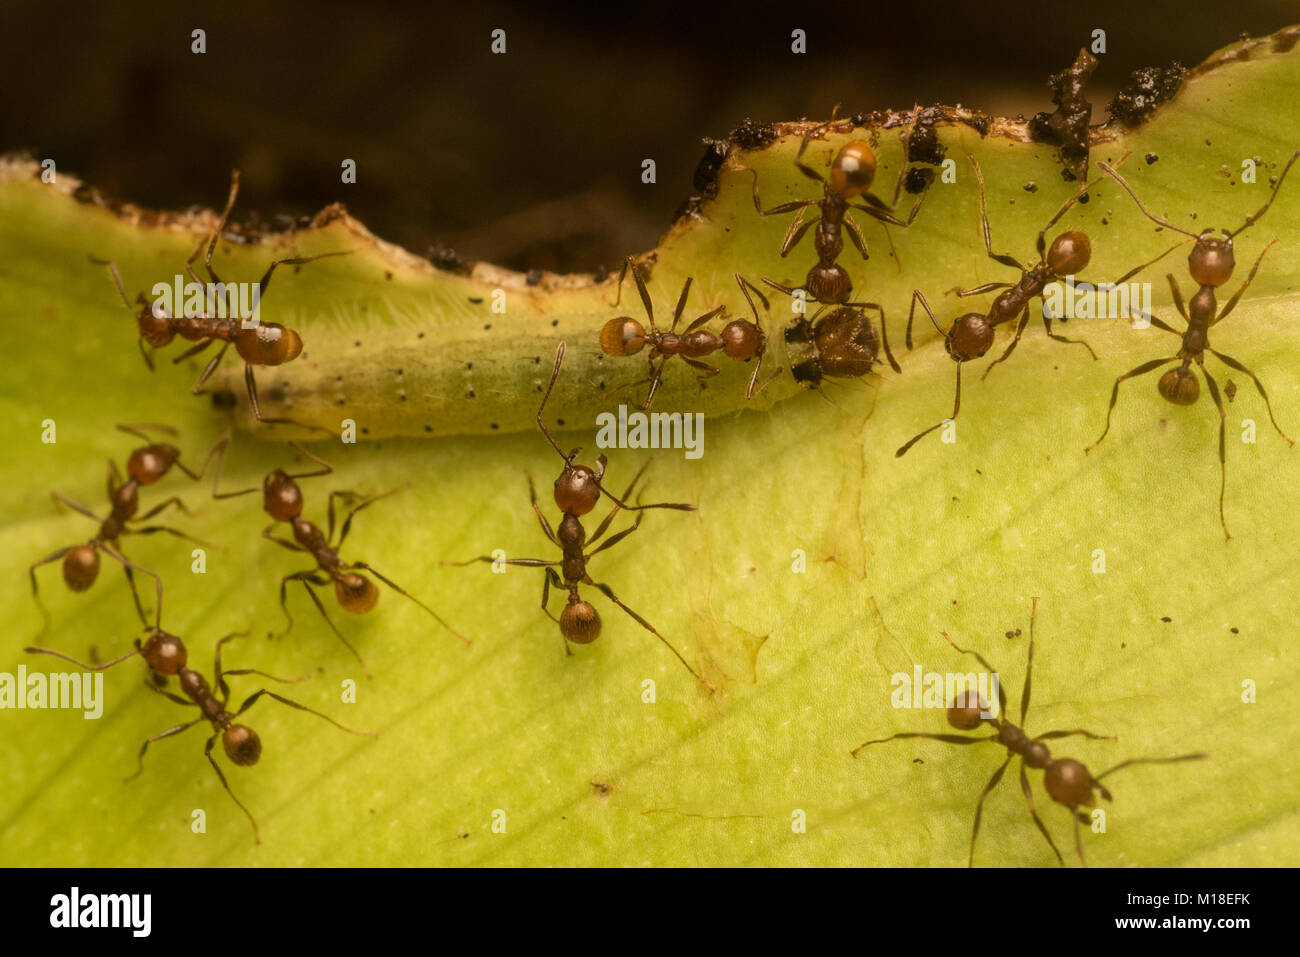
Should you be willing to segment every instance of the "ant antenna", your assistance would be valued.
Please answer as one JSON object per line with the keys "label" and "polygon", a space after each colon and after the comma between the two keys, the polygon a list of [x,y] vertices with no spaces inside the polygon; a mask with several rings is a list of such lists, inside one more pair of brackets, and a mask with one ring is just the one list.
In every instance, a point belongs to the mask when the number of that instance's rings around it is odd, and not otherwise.
{"label": "ant antenna", "polygon": [[1276,197],[1285,178],[1292,166],[1300,156],[1300,147],[1292,155],[1278,178],[1268,199],[1258,212],[1248,217],[1241,227],[1227,236],[1231,239],[1259,220],[1268,210]]}

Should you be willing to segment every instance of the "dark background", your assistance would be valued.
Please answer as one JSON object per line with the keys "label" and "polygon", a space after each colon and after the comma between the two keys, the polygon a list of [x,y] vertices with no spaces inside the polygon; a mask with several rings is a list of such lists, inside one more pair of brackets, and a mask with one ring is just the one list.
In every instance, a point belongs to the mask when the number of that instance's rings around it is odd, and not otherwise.
{"label": "dark background", "polygon": [[[1240,0],[1230,3],[1095,0],[1063,6],[1044,2],[742,5],[645,3],[566,10],[525,3],[470,2],[422,5],[329,0],[308,5],[223,3],[192,11],[170,1],[113,5],[90,11],[32,3],[0,7],[0,150],[26,148],[116,197],[157,208],[222,204],[231,167],[241,168],[244,183],[236,215],[307,214],[340,199],[378,235],[425,254],[435,242],[518,269],[591,270],[653,246],[690,188],[703,136],[722,136],[746,117],[764,121],[826,116],[837,102],[847,112],[945,101],[1012,116],[1051,108],[1046,77],[1066,67],[1097,26],[1108,31],[1108,52],[1089,89],[1096,123],[1132,69],[1177,60],[1190,67],[1243,33],[1264,34],[1300,19],[1300,5],[1290,0]],[[340,163],[346,157],[358,162],[358,185],[340,184]],[[507,55],[489,53],[490,31],[507,30]],[[807,30],[808,54],[790,53],[790,31]],[[190,30],[207,30],[207,54],[191,54]],[[658,183],[640,183],[641,160],[656,159]]]}

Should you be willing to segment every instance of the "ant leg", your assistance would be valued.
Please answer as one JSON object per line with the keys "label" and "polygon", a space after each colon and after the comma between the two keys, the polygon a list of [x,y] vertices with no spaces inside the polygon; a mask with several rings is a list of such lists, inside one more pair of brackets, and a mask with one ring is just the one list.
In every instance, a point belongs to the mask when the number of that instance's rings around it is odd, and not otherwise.
{"label": "ant leg", "polygon": [[[226,673],[222,667],[222,647],[234,638],[247,636],[251,631],[251,627],[241,632],[235,632],[227,634],[216,642],[214,652],[214,677],[217,688],[221,694],[220,700],[223,705],[229,700],[229,689],[224,679]],[[230,674],[236,674],[233,670]]]}
{"label": "ant leg", "polygon": [[973,867],[973,858],[982,815],[983,803],[990,792],[995,788],[1002,778],[1005,771],[1011,760],[1012,756],[1009,752],[1007,757],[995,772],[982,791],[977,802],[968,861],[968,867]]}
{"label": "ant leg", "polygon": [[1198,358],[1198,364],[1202,374],[1205,378],[1220,418],[1219,435],[1219,455],[1221,471],[1221,484],[1219,500],[1219,509],[1221,521],[1225,534],[1225,541],[1231,538],[1226,523],[1224,512],[1224,499],[1226,488],[1226,413],[1217,383],[1205,368],[1203,358]]}
{"label": "ant leg", "polygon": [[[643,410],[650,408],[654,398],[661,383],[663,370],[670,356],[661,354],[659,365],[655,367],[654,358],[652,354],[649,358],[650,375],[647,380],[650,386],[645,402],[642,406]],[[635,386],[640,382],[631,384]]]}
{"label": "ant leg", "polygon": [[1047,841],[1058,860],[1059,866],[1064,866],[1064,860],[1051,836],[1037,813],[1024,762],[1022,757],[1019,768],[1019,780],[1029,811],[1038,829]]}
{"label": "ant leg", "polygon": [[1284,432],[1277,423],[1269,400],[1261,381],[1254,373],[1237,360],[1206,346],[1209,351],[1226,365],[1250,377],[1256,386],[1259,393],[1265,402],[1271,421],[1277,431],[1291,446],[1296,443]]}
{"label": "ant leg", "polygon": [[309,707],[280,695],[267,689],[260,689],[247,698],[231,718],[238,718],[247,711],[260,699],[264,696],[268,697],[290,707],[316,716],[326,721],[341,731],[360,737],[377,738],[377,733],[373,732],[354,730],[343,725],[326,715]]}
{"label": "ant leg", "polygon": [[588,560],[592,557],[600,552],[612,547],[638,529],[643,515],[638,515],[633,525],[615,534],[603,542],[600,546],[589,552],[585,557]]}
{"label": "ant leg", "polygon": [[203,386],[213,373],[223,358],[231,342],[225,341],[218,352],[208,363],[192,387],[192,394],[197,395],[203,392]]}
{"label": "ant leg", "polygon": [[1118,286],[1126,282],[1133,277],[1156,263],[1173,251],[1186,244],[1189,240],[1183,239],[1168,248],[1153,259],[1130,270],[1118,279],[1108,285],[1114,286]]}
{"label": "ant leg", "polygon": [[284,539],[271,534],[271,530],[276,527],[274,523],[263,530],[262,537],[289,550],[297,552],[308,551],[295,541]]}
{"label": "ant leg", "polygon": [[687,357],[683,357],[685,362],[690,366],[704,373],[704,374],[698,377],[702,384],[710,377],[720,374],[721,369],[698,360]]}
{"label": "ant leg", "polygon": [[940,327],[935,316],[922,292],[918,289],[914,289],[911,303],[906,331],[905,342],[907,348],[910,352],[913,347],[912,327],[913,327],[914,312],[917,302],[919,301],[938,332],[946,339],[948,334]]}
{"label": "ant leg", "polygon": [[1177,356],[1161,359],[1151,360],[1140,365],[1117,378],[1114,384],[1107,415],[1106,425],[1100,437],[1084,450],[1088,453],[1099,444],[1105,438],[1108,433],[1111,421],[1111,416],[1117,400],[1119,385],[1127,379],[1145,374],[1169,363],[1179,361]]}
{"label": "ant leg", "polygon": [[211,753],[219,734],[214,734],[208,740],[205,747],[205,755],[218,777],[223,787],[234,802],[249,820],[253,830],[256,845],[261,843],[258,825],[246,806],[236,797],[225,776]]}
{"label": "ant leg", "polygon": [[212,233],[205,257],[205,268],[214,282],[220,281],[212,269],[211,262],[213,254],[236,198],[239,186],[239,171],[235,169],[232,173],[231,187],[229,192],[227,203]]}
{"label": "ant leg", "polygon": [[[985,186],[981,168],[972,154],[966,154],[974,169],[978,185],[980,200],[981,227],[984,243],[988,257],[1001,264],[1018,269],[1023,273],[1026,268],[1017,260],[1008,254],[996,254],[992,251],[991,242],[991,231],[987,215]],[[1060,217],[1061,213],[1052,220],[1052,224]],[[1040,233],[1039,241],[1041,245],[1042,237]]]}
{"label": "ant leg", "polygon": [[684,283],[674,310],[672,323],[669,332],[675,332],[678,324],[684,311],[692,282],[692,277],[687,277]]}
{"label": "ant leg", "polygon": [[1182,294],[1172,273],[1167,273],[1167,279],[1176,307],[1183,320],[1191,324]]}
{"label": "ant leg", "polygon": [[228,428],[208,453],[199,471],[196,473],[190,469],[178,459],[173,464],[184,473],[187,477],[196,482],[202,479],[213,459],[220,453],[224,456],[224,451],[233,438],[233,430]]}
{"label": "ant leg", "polygon": [[957,361],[956,389],[953,413],[951,417],[941,421],[919,433],[907,442],[896,451],[896,458],[902,456],[923,437],[933,431],[940,428],[947,422],[954,421],[959,412],[960,404],[961,372],[962,361]]}
{"label": "ant leg", "polygon": [[206,350],[218,340],[211,338],[207,338],[173,358],[173,364],[178,364],[186,359],[199,354]]}
{"label": "ant leg", "polygon": [[174,726],[147,739],[142,746],[138,755],[138,766],[136,771],[124,779],[124,782],[128,782],[139,776],[143,770],[143,759],[150,743],[179,734],[201,722],[204,718],[200,717],[185,723]]}
{"label": "ant leg", "polygon": [[1052,319],[1044,307],[1042,314],[1043,321],[1047,336],[1056,341],[1069,344],[1079,344],[1084,346],[1094,361],[1098,360],[1098,356],[1089,344],[1082,340],[1071,339],[1052,332]]}
{"label": "ant leg", "polygon": [[[84,670],[91,671],[102,671],[140,653],[140,649],[138,647],[114,659],[96,664],[90,664],[82,662],[58,651],[31,646],[27,646],[22,649],[24,653],[50,655],[69,662]],[[186,704],[190,704],[190,701],[182,701]]]}
{"label": "ant leg", "polygon": [[780,255],[784,258],[800,243],[810,227],[819,222],[821,217],[817,217],[804,223],[803,220],[806,210],[801,208],[787,231],[780,248]]}
{"label": "ant leg", "polygon": [[288,477],[296,480],[306,478],[325,476],[333,473],[334,469],[330,464],[295,441],[288,441],[288,445],[297,452],[316,463],[320,468],[314,471],[290,474]]}
{"label": "ant leg", "polygon": [[870,745],[882,743],[901,738],[920,738],[933,740],[956,745],[965,745],[990,742],[997,740],[997,735],[986,737],[970,737],[959,735],[904,732],[895,734],[883,739],[877,739],[865,742],[850,752],[851,756],[856,757],[859,752]]}
{"label": "ant leg", "polygon": [[51,496],[56,502],[69,507],[88,518],[98,523],[101,521],[88,507],[56,491],[52,491]]}
{"label": "ant leg", "polygon": [[172,496],[145,513],[134,517],[130,521],[135,522],[143,521],[163,512],[168,507],[174,505],[184,514],[188,516],[192,516],[196,514],[187,507],[179,496]]}
{"label": "ant leg", "polygon": [[[549,596],[552,585],[559,591],[564,590],[563,582],[553,568],[547,568],[544,573],[541,606],[543,611],[559,626],[560,620],[549,609]],[[562,642],[566,657],[573,655],[569,642],[561,632]]]}
{"label": "ant leg", "polygon": [[1016,284],[1007,282],[990,282],[979,286],[964,290],[959,287],[954,287],[946,292],[954,294],[959,297],[967,297],[982,294],[996,289],[1013,288]]}
{"label": "ant leg", "polygon": [[1082,813],[1077,810],[1077,805],[1070,805],[1070,810],[1073,821],[1073,830],[1075,847],[1082,866],[1087,867],[1086,861],[1081,840],[1081,836],[1079,826],[1081,819],[1086,820]]}
{"label": "ant leg", "polygon": [[365,562],[351,562],[348,567],[352,569],[358,569],[370,572],[382,582],[401,595],[409,599],[423,609],[450,633],[466,644],[470,644],[471,640],[457,631],[444,621],[437,613],[394,582]]}
{"label": "ant leg", "polygon": [[758,353],[755,367],[751,375],[746,391],[746,399],[751,399],[775,380],[783,370],[783,367],[779,367],[760,384],[756,385],[765,353],[765,348]]}
{"label": "ant leg", "polygon": [[154,443],[154,437],[148,432],[162,432],[169,436],[175,437],[179,435],[179,431],[174,427],[161,423],[116,423],[115,428],[119,431],[137,437],[150,444]]}
{"label": "ant leg", "polygon": [[1037,741],[1062,738],[1072,736],[1082,736],[1096,740],[1117,740],[1117,736],[1098,735],[1082,729],[1073,729],[1048,732],[1037,736],[1033,740]]}
{"label": "ant leg", "polygon": [[[594,531],[586,540],[585,544],[589,546],[595,543],[605,533],[620,509],[616,503]],[[651,460],[647,460],[637,472],[622,495],[623,500],[629,498],[637,484],[649,466]],[[557,546],[561,543],[556,541]]]}
{"label": "ant leg", "polygon": [[281,632],[270,637],[277,639],[286,637],[292,630],[294,626],[294,620],[287,606],[287,584],[292,581],[305,581],[310,578],[315,579],[317,583],[323,585],[325,581],[316,577],[318,572],[314,569],[295,573],[291,573],[282,578],[280,585],[280,603],[285,614],[287,622],[286,628]]}
{"label": "ant leg", "polygon": [[1270,197],[1258,212],[1248,217],[1242,227],[1230,235],[1234,237],[1256,222],[1267,212],[1275,198],[1287,174],[1300,155],[1300,148],[1291,156],[1282,172],[1278,177]]}
{"label": "ant leg", "polygon": [[1025,721],[1030,702],[1033,654],[1035,643],[1035,628],[1038,597],[1033,597],[1031,607],[1030,640],[1029,638],[1025,677],[1021,697],[1019,723],[1022,729],[1025,725]]}
{"label": "ant leg", "polygon": [[247,394],[254,414],[259,423],[270,425],[287,424],[314,431],[333,437],[334,433],[330,430],[320,426],[306,424],[290,418],[281,417],[265,418],[261,412],[252,364],[245,363],[245,381]]}
{"label": "ant leg", "polygon": [[[1119,770],[1133,765],[1146,764],[1165,764],[1204,759],[1209,756],[1204,753],[1194,753],[1168,758],[1139,758],[1127,760],[1106,770],[1093,778],[1094,782],[1098,782],[1103,778]],[[1109,801],[1109,795],[1103,787],[1102,791]]]}
{"label": "ant leg", "polygon": [[156,599],[155,620],[152,627],[156,629],[160,629],[162,598],[163,593],[161,579],[157,574],[134,563],[106,543],[97,544],[98,549],[123,565],[128,582],[131,589],[136,609],[143,625],[147,628],[150,626],[140,601],[133,575],[133,571],[138,571],[154,579],[156,588]]}
{"label": "ant leg", "polygon": [[[333,256],[349,255],[354,250],[340,250],[312,256],[288,258],[271,262],[268,268],[259,282],[258,300],[264,295],[276,267],[280,265],[298,265]],[[254,317],[241,317],[248,320]]]}
{"label": "ant leg", "polygon": [[111,261],[105,262],[97,259],[91,255],[90,259],[93,263],[106,265],[109,273],[118,291],[125,308],[135,317],[135,310],[132,306],[128,296],[123,282],[119,272],[115,264]]}
{"label": "ant leg", "polygon": [[887,358],[892,369],[898,374],[902,371],[893,354],[888,342],[885,313],[881,305],[873,302],[853,302],[845,305],[866,309],[875,309],[879,314],[881,333],[881,340]]}
{"label": "ant leg", "polygon": [[[355,515],[362,510],[377,502],[409,488],[410,483],[406,482],[386,492],[371,497],[354,506],[345,517],[341,527],[339,539],[336,547],[341,548],[350,532],[351,524]],[[332,537],[333,513],[333,500],[335,493],[331,493],[330,500],[330,513],[331,535]],[[354,493],[341,493],[347,495]]]}
{"label": "ant leg", "polygon": [[714,309],[696,318],[690,324],[684,331],[684,333],[691,333],[717,316],[726,312],[726,305],[720,305]]}
{"label": "ant leg", "polygon": [[1246,290],[1251,284],[1264,257],[1278,240],[1274,239],[1267,244],[1253,265],[1246,280],[1233,296],[1229,300],[1219,314],[1209,325],[1213,326],[1220,322],[1230,314],[1236,306]]}
{"label": "ant leg", "polygon": [[324,605],[311,585],[323,586],[328,583],[317,576],[317,571],[294,573],[285,577],[281,583],[281,604],[289,621],[289,625],[286,630],[275,637],[283,638],[293,626],[293,620],[289,613],[285,599],[287,583],[292,580],[300,581],[311,599],[318,609],[334,634],[354,656],[368,679],[372,677],[365,663],[354,646],[341,633],[330,618]]}
{"label": "ant leg", "polygon": [[865,203],[847,203],[852,208],[864,212],[883,223],[904,228],[908,227],[915,219],[924,200],[924,195],[918,200],[905,220],[897,218],[888,211],[893,209],[871,193],[864,193],[861,197]]}
{"label": "ant leg", "polygon": [[[981,378],[982,382],[997,364],[1006,360],[1012,353],[1018,344],[1030,318],[1030,308],[1026,306],[1017,325],[1016,331],[1012,341],[1001,356],[989,364]],[[1045,322],[1049,321],[1045,317]]]}
{"label": "ant leg", "polygon": [[39,598],[38,583],[36,575],[36,569],[44,565],[58,560],[78,546],[68,546],[52,553],[32,564],[29,568],[29,574],[33,599],[42,616],[43,622],[41,629],[37,633],[36,638],[43,636],[49,629],[51,622],[50,614]]}
{"label": "ant leg", "polygon": [[[981,655],[976,651],[968,649],[963,649],[956,645],[945,632],[941,632],[941,637],[955,650],[962,654],[972,655],[990,674],[996,674],[997,670]],[[1026,682],[1022,692],[1022,709],[1021,720],[1023,725],[1024,712],[1027,708],[1029,693],[1029,669],[1032,664],[1032,617],[1031,619],[1031,647],[1026,675]],[[999,715],[1005,715],[1007,708],[1007,699],[1005,690],[999,682],[998,690],[999,704]]]}
{"label": "ant leg", "polygon": [[459,567],[464,567],[478,562],[493,563],[500,561],[506,564],[517,565],[528,567],[538,567],[557,566],[562,563],[557,560],[527,559],[498,559],[491,556],[480,556],[462,561],[441,560],[439,564],[444,566]]}
{"label": "ant leg", "polygon": [[539,507],[537,496],[531,473],[526,473],[528,483],[531,506],[537,517],[544,532],[552,543],[558,547],[562,546],[551,525]]}
{"label": "ant leg", "polygon": [[698,672],[689,664],[676,648],[647,621],[627,606],[616,596],[608,585],[592,581],[589,576],[585,576],[584,582],[591,585],[600,591],[611,601],[626,613],[644,628],[657,637],[695,678],[701,684],[711,692],[716,689]]}
{"label": "ant leg", "polygon": [[166,526],[148,526],[143,528],[132,528],[125,530],[130,534],[146,535],[164,532],[207,548],[225,552],[227,547],[197,538],[177,529]]}
{"label": "ant leg", "polygon": [[[757,189],[758,173],[755,169],[749,170],[753,174],[752,187],[752,195],[754,206],[760,216],[780,215],[805,209],[811,206],[818,206],[820,201],[816,200],[803,200],[787,202],[770,208],[766,210],[762,208]],[[821,182],[821,176],[810,170],[806,175],[810,175]]]}

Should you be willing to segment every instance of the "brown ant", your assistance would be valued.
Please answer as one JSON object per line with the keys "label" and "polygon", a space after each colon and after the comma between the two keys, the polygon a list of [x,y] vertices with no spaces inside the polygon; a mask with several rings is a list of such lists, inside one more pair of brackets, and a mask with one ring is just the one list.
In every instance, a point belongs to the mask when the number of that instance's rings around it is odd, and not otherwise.
{"label": "brown ant", "polygon": [[[632,525],[608,537],[597,548],[586,550],[605,534],[620,509],[644,511],[653,508],[693,511],[695,505],[675,503],[626,504],[649,462],[638,471],[620,499],[607,491],[601,483],[607,463],[605,455],[598,456],[596,469],[575,462],[581,448],[564,453],[544,424],[543,411],[560,372],[566,345],[559,343],[554,368],[537,415],[537,425],[549,443],[564,461],[562,473],[554,482],[554,501],[564,515],[556,531],[540,509],[532,476],[528,476],[531,505],[546,536],[563,554],[562,560],[507,558],[499,559],[507,564],[545,568],[541,607],[559,625],[567,656],[572,653],[568,643],[589,644],[600,636],[602,625],[601,618],[595,607],[581,598],[579,590],[582,584],[595,588],[664,644],[697,681],[712,691],[712,685],[688,663],[678,650],[645,619],[622,602],[607,584],[594,581],[588,573],[587,564],[595,555],[615,545],[638,529],[643,516],[639,514]],[[610,498],[614,505],[589,538],[579,518],[593,511],[602,492]],[[567,604],[558,619],[548,608],[551,587],[568,593]],[[462,567],[478,562],[494,563],[499,560],[490,556],[481,556],[467,561],[442,563]]]}
{"label": "brown ant", "polygon": [[[979,189],[982,232],[987,255],[998,263],[1021,270],[1021,278],[1016,282],[991,282],[966,290],[954,290],[960,298],[1003,288],[985,313],[967,313],[957,318],[946,333],[939,325],[923,293],[914,289],[906,333],[906,344],[911,350],[914,313],[918,300],[942,337],[948,354],[956,363],[956,392],[952,416],[920,432],[896,451],[896,457],[901,457],[920,439],[957,417],[960,407],[962,363],[982,357],[993,345],[996,327],[1019,318],[1014,337],[1002,355],[990,364],[984,376],[1013,353],[1030,320],[1030,307],[1033,300],[1042,297],[1048,284],[1083,271],[1091,259],[1091,241],[1084,232],[1072,230],[1059,234],[1048,247],[1044,236],[1097,182],[1086,183],[1068,199],[1038,234],[1036,246],[1039,261],[1028,268],[1009,255],[992,252],[983,176],[979,164],[972,155],[967,154],[974,169]],[[1095,361],[1098,357],[1086,342],[1068,338],[1052,332],[1052,318],[1044,307],[1042,317],[1047,337],[1060,342],[1083,345]]]}
{"label": "brown ant", "polygon": [[180,462],[180,450],[173,445],[154,442],[145,429],[176,435],[176,430],[161,424],[118,424],[116,429],[142,439],[148,444],[132,451],[127,460],[125,481],[115,461],[109,460],[107,491],[110,509],[108,516],[101,520],[86,506],[57,491],[50,492],[54,500],[99,523],[99,530],[93,538],[83,544],[64,547],[42,558],[28,567],[32,594],[44,620],[42,635],[49,626],[50,617],[39,597],[36,569],[61,558],[63,579],[70,591],[79,592],[87,591],[97,579],[100,567],[99,552],[123,565],[141,623],[149,625],[140,601],[133,574],[137,571],[154,579],[156,588],[155,626],[161,614],[162,586],[160,576],[128,560],[120,550],[119,539],[126,534],[144,535],[163,532],[209,547],[215,547],[168,526],[131,527],[133,523],[149,520],[173,504],[186,514],[192,514],[178,496],[172,496],[139,516],[139,488],[159,483],[174,466],[194,481],[200,480],[221,443],[213,448],[197,474]]}
{"label": "brown ant", "polygon": [[[988,705],[973,688],[957,694],[947,710],[948,723],[958,730],[971,731],[986,723],[995,732],[990,736],[970,737],[964,735],[905,732],[866,742],[849,753],[855,757],[865,747],[901,738],[926,738],[957,746],[991,742],[1006,748],[1007,756],[981,792],[976,808],[968,864],[972,866],[984,800],[1000,781],[1013,757],[1020,757],[1019,780],[1031,817],[1063,867],[1064,860],[1036,811],[1026,768],[1044,771],[1044,787],[1051,799],[1069,808],[1074,825],[1074,842],[1081,864],[1086,866],[1079,828],[1079,823],[1090,824],[1089,816],[1080,807],[1092,807],[1095,801],[1094,791],[1109,802],[1113,799],[1101,780],[1117,771],[1136,764],[1165,764],[1206,758],[1202,752],[1169,758],[1140,758],[1127,760],[1095,776],[1080,762],[1071,758],[1054,758],[1044,741],[1072,736],[1082,736],[1097,740],[1116,740],[1110,736],[1097,735],[1082,729],[1051,731],[1030,738],[1023,728],[1030,698],[1036,612],[1038,599],[1033,598],[1027,664],[1020,704],[1019,725],[1006,720],[1007,698],[1004,688],[998,686],[999,714],[988,718]],[[945,632],[941,636],[959,653],[972,655],[993,675],[997,671],[977,652],[956,646]]]}
{"label": "brown ant", "polygon": [[746,390],[746,398],[750,399],[770,382],[775,375],[756,386],[766,347],[766,337],[757,323],[758,313],[750,293],[755,293],[767,310],[768,300],[759,290],[737,273],[735,279],[756,320],[735,319],[725,325],[720,335],[699,328],[725,311],[725,306],[720,306],[694,319],[681,334],[675,330],[684,311],[692,280],[686,279],[674,312],[672,325],[667,332],[660,331],[655,324],[652,302],[643,279],[632,257],[627,257],[619,281],[620,295],[623,281],[629,269],[633,276],[650,324],[649,334],[638,320],[625,316],[610,319],[601,330],[600,341],[604,354],[620,357],[636,354],[649,342],[650,387],[643,408],[648,409],[660,384],[664,366],[671,357],[680,356],[691,367],[702,372],[701,381],[721,371],[716,367],[699,360],[720,350],[730,359],[745,362],[757,359]]}
{"label": "brown ant", "polygon": [[[291,424],[328,432],[316,426],[308,426],[289,418],[264,418],[261,412],[253,366],[277,366],[297,358],[302,353],[303,343],[297,332],[278,323],[261,321],[253,316],[241,317],[231,315],[229,289],[212,268],[211,260],[238,192],[239,173],[235,170],[226,206],[207,244],[204,266],[213,283],[223,289],[225,317],[205,315],[173,317],[160,310],[141,293],[137,298],[138,313],[129,299],[121,276],[114,263],[91,258],[94,263],[106,265],[126,308],[136,318],[139,334],[139,346],[147,366],[153,370],[153,360],[145,345],[158,349],[168,345],[177,337],[197,343],[173,359],[175,364],[202,352],[219,340],[224,344],[208,363],[194,384],[192,394],[202,394],[204,385],[214,372],[232,343],[245,365],[245,385],[252,411],[259,422],[270,424]],[[273,261],[259,282],[256,302],[260,302],[278,265],[300,265],[331,256],[344,255],[349,251],[337,251],[309,257],[296,257]],[[202,240],[184,264],[185,272],[195,284],[202,285],[192,265],[205,244]]]}
{"label": "brown ant", "polygon": [[[1263,259],[1277,239],[1266,244],[1242,285],[1219,312],[1214,289],[1230,282],[1235,266],[1233,239],[1261,218],[1272,204],[1289,170],[1300,156],[1300,148],[1289,159],[1265,204],[1236,230],[1216,237],[1209,228],[1198,234],[1185,230],[1148,211],[1127,182],[1112,168],[1101,161],[1096,165],[1123,187],[1148,219],[1196,241],[1188,258],[1190,277],[1200,287],[1187,305],[1172,273],[1166,274],[1176,308],[1188,326],[1181,333],[1156,316],[1147,316],[1153,326],[1181,338],[1180,349],[1171,357],[1146,361],[1115,379],[1108,408],[1106,425],[1100,437],[1084,451],[1091,451],[1106,437],[1121,382],[1177,361],[1179,365],[1163,374],[1157,385],[1160,395],[1172,404],[1189,406],[1199,398],[1199,384],[1190,366],[1197,364],[1219,413],[1219,455],[1221,471],[1219,510],[1225,538],[1231,539],[1224,514],[1224,497],[1226,486],[1226,414],[1216,380],[1204,366],[1206,351],[1230,368],[1250,377],[1265,403],[1272,424],[1289,446],[1295,443],[1277,424],[1265,387],[1256,375],[1239,361],[1210,347],[1208,330],[1230,314],[1252,282]],[[1124,282],[1183,243],[1179,242],[1151,262],[1135,268],[1118,281]]]}
{"label": "brown ant", "polygon": [[113,660],[95,665],[86,664],[60,652],[32,647],[24,648],[27,653],[46,654],[63,659],[89,671],[102,671],[138,654],[157,676],[176,676],[183,697],[151,684],[151,689],[178,704],[198,707],[201,713],[199,717],[147,738],[139,751],[137,771],[124,780],[129,781],[142,774],[144,757],[150,743],[181,733],[206,719],[215,730],[205,746],[205,755],[231,799],[250,820],[256,843],[261,843],[258,825],[248,809],[234,794],[211,752],[219,736],[229,761],[245,768],[256,764],[262,755],[262,740],[254,730],[235,721],[265,695],[295,709],[320,717],[342,731],[362,737],[378,737],[375,733],[349,729],[320,712],[264,688],[249,696],[235,712],[229,712],[230,689],[225,679],[230,676],[255,674],[279,683],[296,683],[308,678],[283,679],[256,669],[222,670],[221,647],[236,637],[248,635],[248,631],[230,633],[216,643],[214,667],[218,694],[214,694],[204,677],[187,666],[187,651],[181,639],[156,627],[150,627],[143,642],[137,639],[135,649]]}
{"label": "brown ant", "polygon": [[[449,632],[467,644],[471,641],[455,630],[430,608],[366,562],[344,562],[339,553],[350,531],[352,520],[359,511],[406,488],[402,485],[387,492],[366,498],[351,507],[339,527],[338,542],[333,541],[336,526],[335,499],[342,498],[350,503],[361,496],[352,491],[334,490],[328,497],[328,529],[325,533],[316,525],[302,517],[304,498],[296,480],[332,474],[332,466],[293,441],[290,446],[320,466],[317,470],[293,474],[278,468],[266,476],[260,489],[263,495],[263,508],[275,523],[288,523],[294,538],[290,540],[273,535],[274,523],[263,530],[262,537],[292,551],[309,553],[315,560],[318,567],[285,575],[280,582],[280,603],[288,622],[284,630],[274,637],[283,638],[293,629],[294,620],[287,606],[287,585],[299,580],[333,632],[355,657],[365,673],[371,675],[359,653],[334,624],[314,588],[332,584],[340,607],[354,614],[364,614],[374,608],[380,596],[376,584],[360,572],[368,573],[424,610]],[[217,492],[215,486],[220,477],[225,451],[223,446],[214,487],[214,497],[220,499],[236,497],[258,491],[259,486],[231,492]]]}

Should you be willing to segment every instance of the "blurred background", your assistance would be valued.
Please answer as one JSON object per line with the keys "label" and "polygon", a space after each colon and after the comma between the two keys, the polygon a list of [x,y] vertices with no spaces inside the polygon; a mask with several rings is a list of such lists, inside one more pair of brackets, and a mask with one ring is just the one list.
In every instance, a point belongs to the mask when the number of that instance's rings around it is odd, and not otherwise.
{"label": "blurred background", "polygon": [[[1107,31],[1108,51],[1089,87],[1096,124],[1132,69],[1178,61],[1189,67],[1242,34],[1261,35],[1300,20],[1295,0],[1239,0],[1231,4],[1097,0],[1065,6],[1036,2],[734,5],[645,2],[634,16],[626,5],[547,10],[537,3],[405,4],[327,0],[302,5],[228,2],[192,10],[167,0],[77,10],[30,3],[0,6],[0,151],[25,148],[115,197],[156,208],[223,204],[231,167],[242,169],[243,186],[235,218],[308,213],[340,200],[374,232],[421,255],[439,247],[522,270],[593,271],[654,245],[691,189],[704,137],[721,137],[742,122],[826,117],[837,102],[845,113],[944,101],[1011,116],[1052,109],[1046,78],[1068,66],[1096,27]],[[339,182],[345,157],[359,165],[356,185]],[[791,30],[806,30],[808,53],[791,53]],[[491,31],[506,30],[506,55],[490,53]],[[206,30],[206,54],[190,53],[192,29]],[[644,158],[657,161],[657,183],[640,182]]]}

